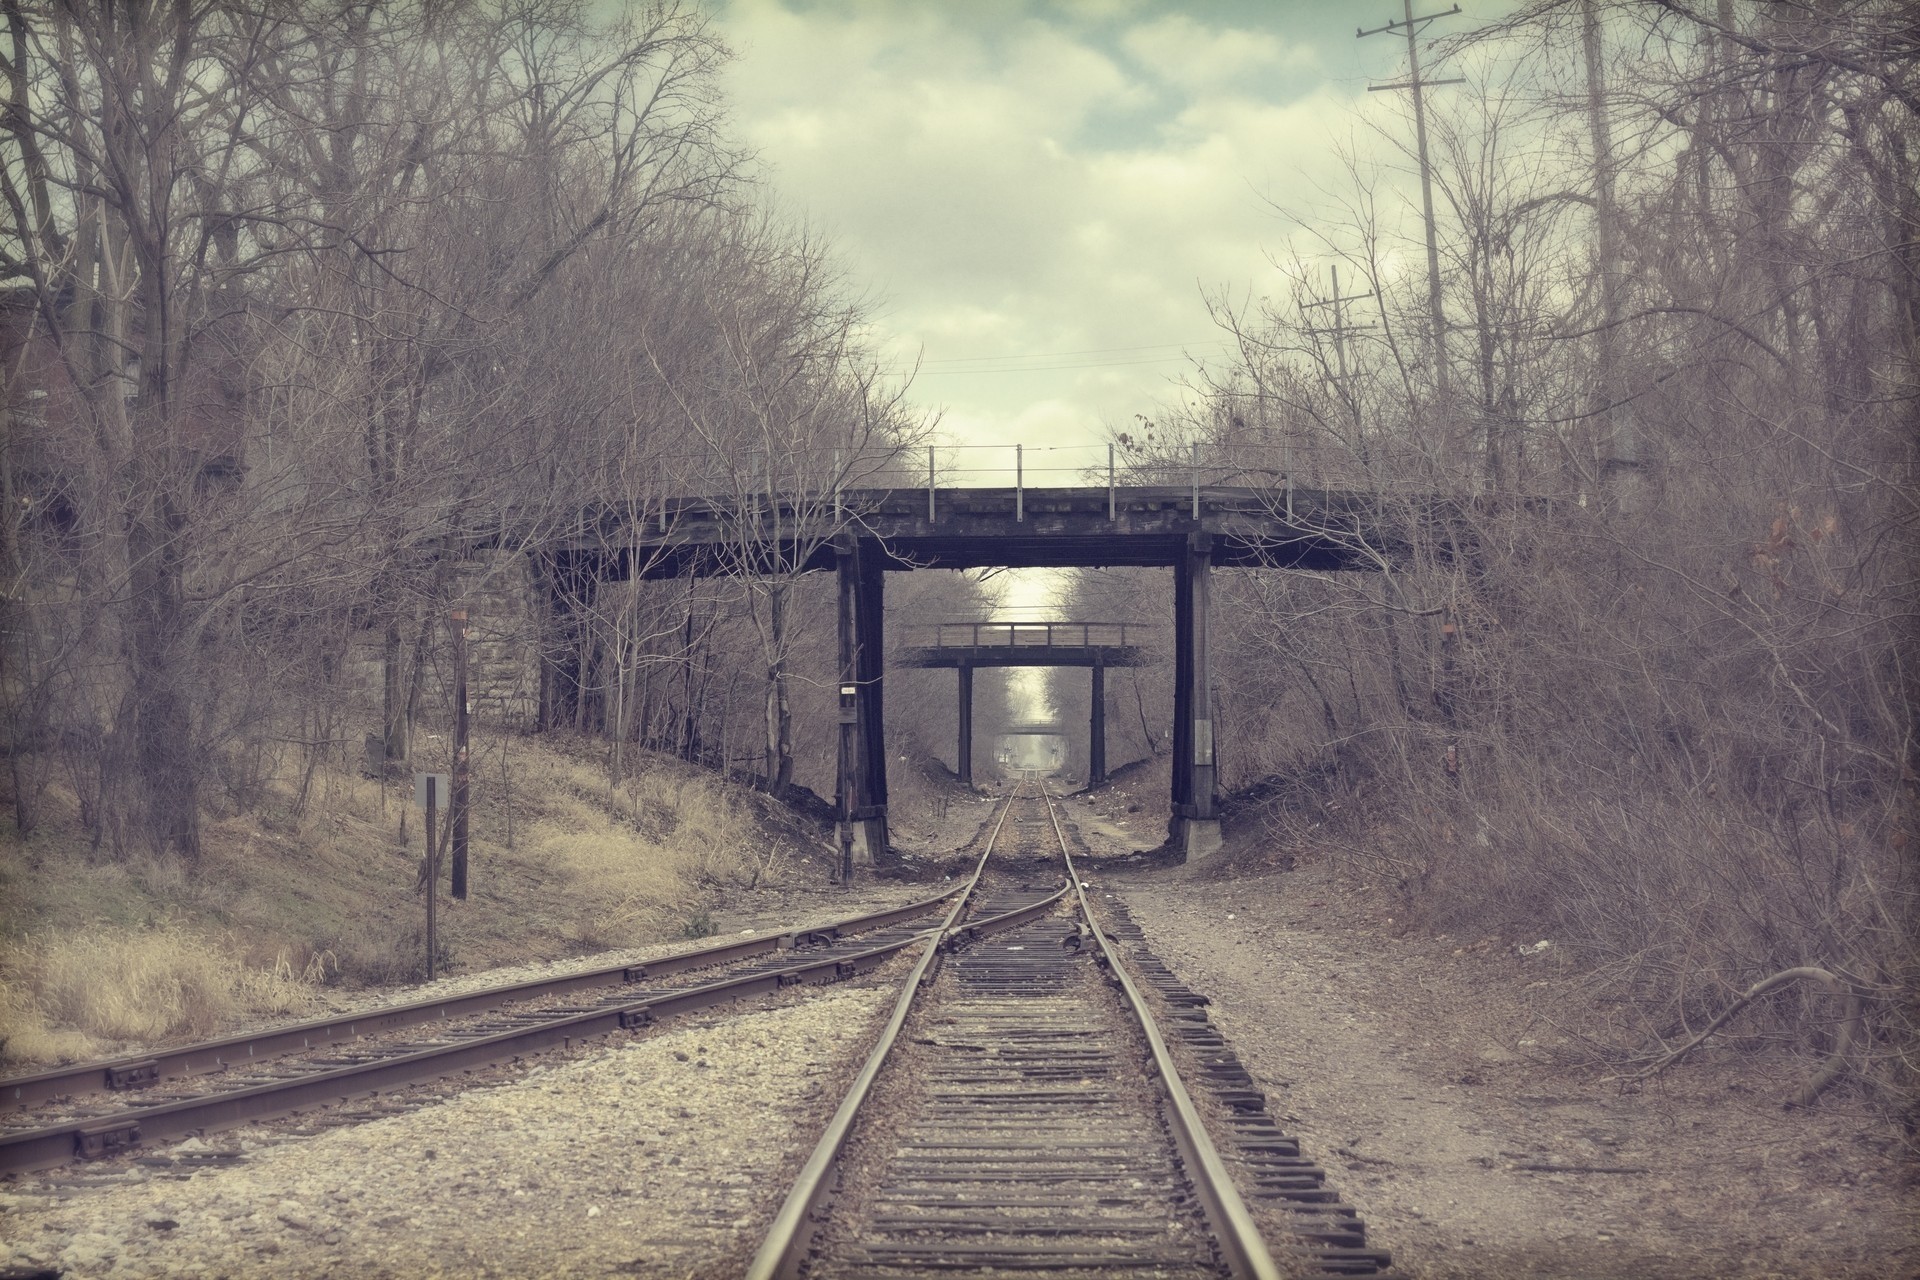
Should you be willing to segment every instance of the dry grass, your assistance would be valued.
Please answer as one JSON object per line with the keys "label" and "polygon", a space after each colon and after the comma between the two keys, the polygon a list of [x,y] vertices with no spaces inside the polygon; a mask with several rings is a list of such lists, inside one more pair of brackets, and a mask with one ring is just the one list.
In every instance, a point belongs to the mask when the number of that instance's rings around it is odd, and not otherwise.
{"label": "dry grass", "polygon": [[[421,831],[406,784],[361,778],[356,762],[327,762],[316,771],[306,807],[294,804],[297,776],[262,778],[259,811],[209,820],[201,860],[109,858],[86,839],[72,795],[60,785],[47,789],[42,828],[27,840],[0,836],[0,1059],[33,1064],[111,1053],[152,1041],[223,1033],[241,1021],[301,1011],[321,984],[386,985],[424,977],[423,902],[417,884]],[[608,784],[605,743],[552,734],[511,741],[511,778],[501,777],[494,738],[476,770],[472,900],[442,903],[439,960],[445,971],[554,958],[611,945],[631,945],[703,932],[730,890],[804,873],[792,857],[810,841],[771,802],[674,759],[637,754],[629,778]],[[510,784],[513,840],[506,839]],[[429,755],[421,767],[445,767]]]}
{"label": "dry grass", "polygon": [[714,888],[756,883],[766,868],[755,852],[756,828],[744,804],[716,779],[662,760],[613,788],[596,767],[560,757],[545,757],[534,765],[535,774],[521,784],[541,791],[543,813],[529,824],[525,837],[534,854],[577,885],[591,886],[596,905],[581,940],[596,943],[629,940],[637,935],[679,931],[672,926],[697,914],[704,894]]}
{"label": "dry grass", "polygon": [[269,968],[250,965],[234,946],[175,926],[156,929],[84,935],[32,935],[0,949],[0,1056],[15,1062],[52,1063],[112,1052],[118,1046],[208,1035],[239,1020],[303,1012],[312,1006],[325,961],[317,958],[298,972],[283,952]]}

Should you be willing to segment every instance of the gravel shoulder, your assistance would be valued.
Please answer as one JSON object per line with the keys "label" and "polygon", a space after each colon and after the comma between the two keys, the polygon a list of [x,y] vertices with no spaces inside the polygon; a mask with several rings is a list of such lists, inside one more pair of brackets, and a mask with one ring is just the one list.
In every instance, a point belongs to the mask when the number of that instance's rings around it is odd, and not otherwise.
{"label": "gravel shoulder", "polygon": [[1706,1053],[1636,1093],[1628,1093],[1579,1057],[1567,1028],[1569,984],[1548,960],[1445,938],[1399,936],[1385,909],[1315,866],[1298,871],[1213,880],[1204,866],[1112,877],[1101,889],[1125,900],[1154,949],[1190,985],[1213,998],[1212,1013],[1291,1126],[1408,1278],[1627,1277],[1684,1280],[1700,1277],[1912,1277],[1920,1274],[1915,1195],[1889,1136],[1859,1103],[1837,1093],[1812,1110],[1783,1110],[1802,1067]]}
{"label": "gravel shoulder", "polygon": [[720,1276],[739,1273],[778,1206],[785,1182],[810,1147],[892,995],[884,981],[813,989],[745,1014],[671,1024],[649,1035],[535,1068],[510,1084],[467,1092],[407,1114],[287,1141],[254,1129],[215,1137],[212,1144],[246,1152],[241,1162],[180,1177],[162,1174],[64,1195],[0,1194],[0,1266],[55,1265],[74,1280],[171,1276],[379,1277]]}

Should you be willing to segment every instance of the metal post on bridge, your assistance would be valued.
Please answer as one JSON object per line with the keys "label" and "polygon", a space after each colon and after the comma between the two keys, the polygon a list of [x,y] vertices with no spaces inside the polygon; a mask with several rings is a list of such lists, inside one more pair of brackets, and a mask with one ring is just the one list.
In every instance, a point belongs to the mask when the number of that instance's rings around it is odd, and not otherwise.
{"label": "metal post on bridge", "polygon": [[1024,518],[1023,454],[1023,445],[1016,443],[1016,522],[1023,522]]}
{"label": "metal post on bridge", "polygon": [[1108,518],[1110,522],[1116,521],[1117,499],[1115,459],[1115,446],[1110,441],[1107,446],[1108,494]]}
{"label": "metal post on bridge", "polygon": [[928,445],[927,517],[930,524],[936,519],[935,494],[936,469],[935,446]]}
{"label": "metal post on bridge", "polygon": [[1192,514],[1196,522],[1200,517],[1199,476],[1200,444],[1196,441],[1191,444],[1190,469]]}

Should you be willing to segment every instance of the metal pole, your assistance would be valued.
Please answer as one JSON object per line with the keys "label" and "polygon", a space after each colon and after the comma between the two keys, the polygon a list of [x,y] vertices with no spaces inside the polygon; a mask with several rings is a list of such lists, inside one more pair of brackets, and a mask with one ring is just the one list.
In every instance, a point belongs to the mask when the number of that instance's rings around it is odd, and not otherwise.
{"label": "metal pole", "polygon": [[1424,87],[1421,82],[1417,51],[1417,41],[1411,0],[1402,0],[1415,117],[1417,152],[1420,170],[1426,246],[1429,274],[1429,301],[1433,334],[1437,389],[1443,403],[1448,393],[1448,366],[1445,341],[1446,325],[1437,251],[1437,231],[1433,204],[1431,174],[1424,105]]}
{"label": "metal pole", "polygon": [[833,494],[833,511],[835,519],[839,519],[842,513],[841,480],[841,467],[840,450],[836,447],[833,451],[833,474],[832,478]]}
{"label": "metal pole", "polygon": [[1116,484],[1115,461],[1115,446],[1110,442],[1107,447],[1109,503],[1109,522],[1116,521]]}
{"label": "metal pole", "polygon": [[1192,515],[1196,521],[1200,518],[1199,476],[1200,444],[1196,440],[1191,446],[1190,474],[1191,486]]}
{"label": "metal pole", "polygon": [[450,783],[451,791],[452,897],[464,901],[468,895],[469,813],[470,755],[469,751],[470,707],[468,688],[467,609],[457,608],[449,612],[453,632],[455,679],[454,756]]}
{"label": "metal pole", "polygon": [[1411,0],[1403,0],[1403,21],[1391,21],[1381,28],[1357,31],[1358,38],[1398,29],[1404,29],[1409,59],[1409,77],[1406,83],[1371,87],[1380,90],[1406,88],[1411,91],[1415,117],[1417,156],[1420,169],[1423,214],[1428,265],[1429,304],[1438,397],[1444,404],[1449,394],[1449,374],[1445,340],[1447,330],[1437,251],[1437,231],[1432,196],[1432,183],[1423,91],[1428,87],[1462,82],[1458,79],[1432,81],[1422,80],[1418,59],[1417,30],[1436,19],[1455,15],[1461,11],[1458,4],[1443,12],[1415,17]]}
{"label": "metal pole", "polygon": [[961,784],[970,788],[973,784],[972,767],[973,737],[972,711],[973,695],[973,671],[971,666],[963,663],[957,668],[958,686],[958,708],[957,774]]}
{"label": "metal pole", "polygon": [[425,781],[425,816],[424,823],[426,846],[427,883],[426,926],[426,966],[427,980],[431,982],[436,978],[437,928],[437,855],[436,830],[437,804],[437,777],[429,772]]}
{"label": "metal pole", "polygon": [[1088,788],[1104,785],[1106,781],[1105,724],[1105,692],[1104,667],[1097,659],[1091,670],[1088,770]]}
{"label": "metal pole", "polygon": [[927,519],[931,523],[936,519],[935,501],[935,447],[929,444],[928,449]]}
{"label": "metal pole", "polygon": [[840,675],[838,717],[839,726],[836,801],[841,861],[839,872],[843,886],[852,883],[854,827],[858,810],[863,801],[860,779],[858,731],[858,684],[856,618],[857,564],[855,546],[850,543],[836,548],[838,592],[837,642]]}
{"label": "metal pole", "polygon": [[1023,453],[1023,445],[1016,443],[1016,521],[1021,523],[1024,519]]}

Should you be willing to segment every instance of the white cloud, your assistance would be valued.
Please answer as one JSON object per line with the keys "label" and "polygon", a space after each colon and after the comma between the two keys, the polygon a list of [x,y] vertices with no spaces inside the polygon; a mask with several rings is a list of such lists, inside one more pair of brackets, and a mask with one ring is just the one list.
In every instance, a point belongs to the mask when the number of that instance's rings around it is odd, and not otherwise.
{"label": "white cloud", "polygon": [[1312,61],[1312,49],[1302,45],[1287,45],[1277,35],[1240,29],[1203,26],[1186,13],[1173,13],[1129,28],[1121,40],[1124,48],[1145,69],[1162,81],[1194,95],[1216,91],[1254,77],[1304,65]]}
{"label": "white cloud", "polygon": [[[1262,198],[1331,182],[1336,166],[1328,128],[1354,109],[1354,91],[1324,88],[1296,101],[1273,101],[1254,92],[1259,76],[1302,55],[1275,37],[1162,14],[1124,27],[1049,8],[1044,18],[1013,5],[995,22],[935,6],[825,4],[800,11],[801,0],[736,0],[721,19],[740,56],[729,81],[739,133],[763,155],[773,187],[838,242],[853,278],[885,299],[875,325],[890,360],[927,359],[915,398],[945,409],[944,434],[999,443],[1104,439],[1104,426],[1150,410],[1182,367],[1177,344],[1216,342],[1199,291],[1266,275],[1262,248],[1286,234]],[[1040,371],[959,373],[959,357],[1016,357],[1025,353],[1079,353],[992,363]]]}

